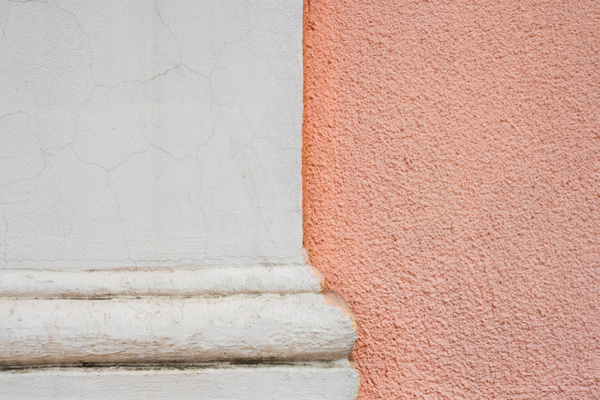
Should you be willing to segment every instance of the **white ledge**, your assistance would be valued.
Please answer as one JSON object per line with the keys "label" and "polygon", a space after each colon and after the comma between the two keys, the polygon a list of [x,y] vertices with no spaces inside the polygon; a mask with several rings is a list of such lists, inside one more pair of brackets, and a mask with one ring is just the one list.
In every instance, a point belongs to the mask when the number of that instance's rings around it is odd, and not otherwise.
{"label": "white ledge", "polygon": [[13,400],[72,399],[100,400],[161,399],[195,400],[200,399],[260,400],[279,399],[310,400],[347,400],[356,398],[358,391],[358,374],[347,361],[332,363],[314,363],[305,365],[211,366],[200,368],[172,369],[82,368],[42,369],[0,372],[0,397]]}
{"label": "white ledge", "polygon": [[336,360],[348,357],[353,348],[356,336],[355,323],[341,300],[332,294],[302,293],[282,295],[277,294],[237,295],[218,297],[159,297],[98,299],[0,299],[0,365],[80,365],[86,363],[110,364],[161,363],[186,363],[228,361],[259,361],[272,360],[285,361]]}
{"label": "white ledge", "polygon": [[0,270],[0,398],[23,399],[129,399],[133,398],[222,399],[356,399],[359,377],[347,360],[356,340],[356,326],[344,301],[332,293],[324,293],[323,276],[314,268],[302,265],[279,266],[121,269],[115,270]]}
{"label": "white ledge", "polygon": [[323,277],[319,271],[313,267],[304,265],[279,265],[275,266],[233,267],[158,268],[136,269],[56,270],[0,269],[0,297],[75,298],[94,298],[128,296],[186,296],[225,295],[245,293],[278,293],[285,294],[294,293],[321,292],[324,286]]}

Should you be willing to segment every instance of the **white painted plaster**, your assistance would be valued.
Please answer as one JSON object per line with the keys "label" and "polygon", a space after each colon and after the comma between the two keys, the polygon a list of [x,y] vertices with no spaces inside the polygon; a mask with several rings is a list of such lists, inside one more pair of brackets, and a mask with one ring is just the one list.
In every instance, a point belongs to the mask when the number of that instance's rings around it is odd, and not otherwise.
{"label": "white painted plaster", "polygon": [[238,400],[279,400],[283,399],[298,400],[347,400],[356,398],[358,390],[358,377],[356,372],[347,361],[332,363],[314,363],[302,365],[260,366],[238,366],[230,367],[226,365],[210,366],[201,368],[136,370],[119,368],[90,368],[44,369],[0,372],[0,397],[15,400],[39,400],[51,398],[66,400],[99,400],[164,399],[190,400],[206,399],[217,400],[221,399]]}
{"label": "white painted plaster", "polygon": [[111,268],[127,266],[204,265],[218,266],[301,263],[301,176],[300,172],[302,101],[301,29],[302,1],[136,0],[87,1],[50,0],[0,3],[0,268]]}
{"label": "white painted plaster", "polygon": [[[0,2],[0,366],[20,366],[102,364],[138,364],[140,369],[112,368],[58,368],[0,371],[0,398],[47,399],[213,398],[218,399],[348,399],[356,396],[358,377],[348,362],[279,365],[265,364],[297,361],[346,359],[354,346],[356,327],[344,303],[331,294],[322,294],[323,277],[302,263],[301,238],[302,1],[255,0],[25,0]],[[184,369],[155,369],[147,364],[172,363]],[[234,363],[241,360],[265,363],[255,367]],[[199,369],[185,363],[212,363]]]}
{"label": "white painted plaster", "polygon": [[356,336],[355,325],[349,313],[333,298],[315,293],[285,295],[271,294],[210,297],[173,297],[119,298],[103,300],[41,299],[0,299],[0,365],[78,364],[85,363],[176,363],[252,360],[266,361],[315,360],[335,360],[348,357],[353,347]]}
{"label": "white painted plaster", "polygon": [[278,265],[271,267],[264,266],[246,267],[223,267],[167,268],[96,270],[83,271],[75,270],[22,270],[8,269],[0,270],[0,296],[20,298],[104,298],[130,296],[194,296],[269,293],[289,294],[298,293],[318,293],[323,290],[324,280],[319,271],[312,267],[301,265]]}

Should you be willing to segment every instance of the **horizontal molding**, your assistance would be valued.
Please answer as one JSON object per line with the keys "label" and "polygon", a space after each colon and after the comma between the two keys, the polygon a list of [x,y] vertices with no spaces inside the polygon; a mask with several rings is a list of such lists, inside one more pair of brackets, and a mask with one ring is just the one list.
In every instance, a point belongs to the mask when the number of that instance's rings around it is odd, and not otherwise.
{"label": "horizontal molding", "polygon": [[95,298],[129,296],[184,296],[227,295],[245,293],[320,293],[324,286],[323,277],[319,271],[313,267],[304,265],[277,265],[275,266],[170,268],[75,270],[48,270],[4,269],[0,270],[0,297],[59,298]]}
{"label": "horizontal molding", "polygon": [[346,360],[334,363],[314,363],[306,365],[210,366],[200,368],[166,369],[88,368],[38,369],[19,371],[0,371],[0,398],[16,400],[38,400],[52,398],[60,399],[113,400],[148,399],[176,399],[180,400],[197,399],[263,400],[276,399],[315,400],[327,399],[332,400],[343,400],[356,399],[359,379],[357,373]]}
{"label": "horizontal molding", "polygon": [[344,302],[334,294],[308,293],[291,294],[241,294],[217,297],[157,297],[98,299],[56,299],[0,298],[0,365],[81,365],[87,363],[109,364],[162,363],[187,363],[229,361],[294,361],[335,360],[347,358],[353,348],[356,336],[355,324]]}

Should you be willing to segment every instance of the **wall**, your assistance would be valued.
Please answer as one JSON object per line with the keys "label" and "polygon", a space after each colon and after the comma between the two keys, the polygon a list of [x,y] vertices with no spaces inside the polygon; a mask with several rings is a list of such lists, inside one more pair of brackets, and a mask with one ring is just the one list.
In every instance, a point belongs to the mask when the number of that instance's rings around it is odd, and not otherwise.
{"label": "wall", "polygon": [[356,317],[360,333],[355,356],[362,377],[361,398],[496,399],[600,398],[600,67],[600,3],[591,1],[571,2],[533,1],[510,2],[398,1],[394,2],[305,0],[304,229],[311,262],[325,273],[331,287],[345,295]]}
{"label": "wall", "polygon": [[274,1],[139,1],[79,2],[67,0],[1,2],[0,7],[0,245],[0,268],[46,268],[199,265],[219,266],[294,263],[302,263],[301,197],[302,49],[302,2],[298,0],[281,4]]}
{"label": "wall", "polygon": [[345,303],[324,288],[322,274],[304,263],[302,244],[301,179],[302,108],[302,0],[14,0],[0,2],[0,399],[241,399],[348,400],[356,398],[360,378],[348,359],[356,340],[356,325]]}

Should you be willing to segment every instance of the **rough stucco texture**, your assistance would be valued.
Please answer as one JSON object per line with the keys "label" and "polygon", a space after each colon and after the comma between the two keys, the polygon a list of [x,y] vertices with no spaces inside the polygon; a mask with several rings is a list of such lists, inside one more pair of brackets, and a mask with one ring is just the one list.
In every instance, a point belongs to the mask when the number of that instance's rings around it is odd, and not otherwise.
{"label": "rough stucco texture", "polygon": [[331,287],[346,297],[357,319],[360,337],[354,354],[362,377],[361,398],[490,399],[600,399],[600,2],[509,1],[360,1],[306,0],[305,9],[304,229],[311,262],[325,273]]}

